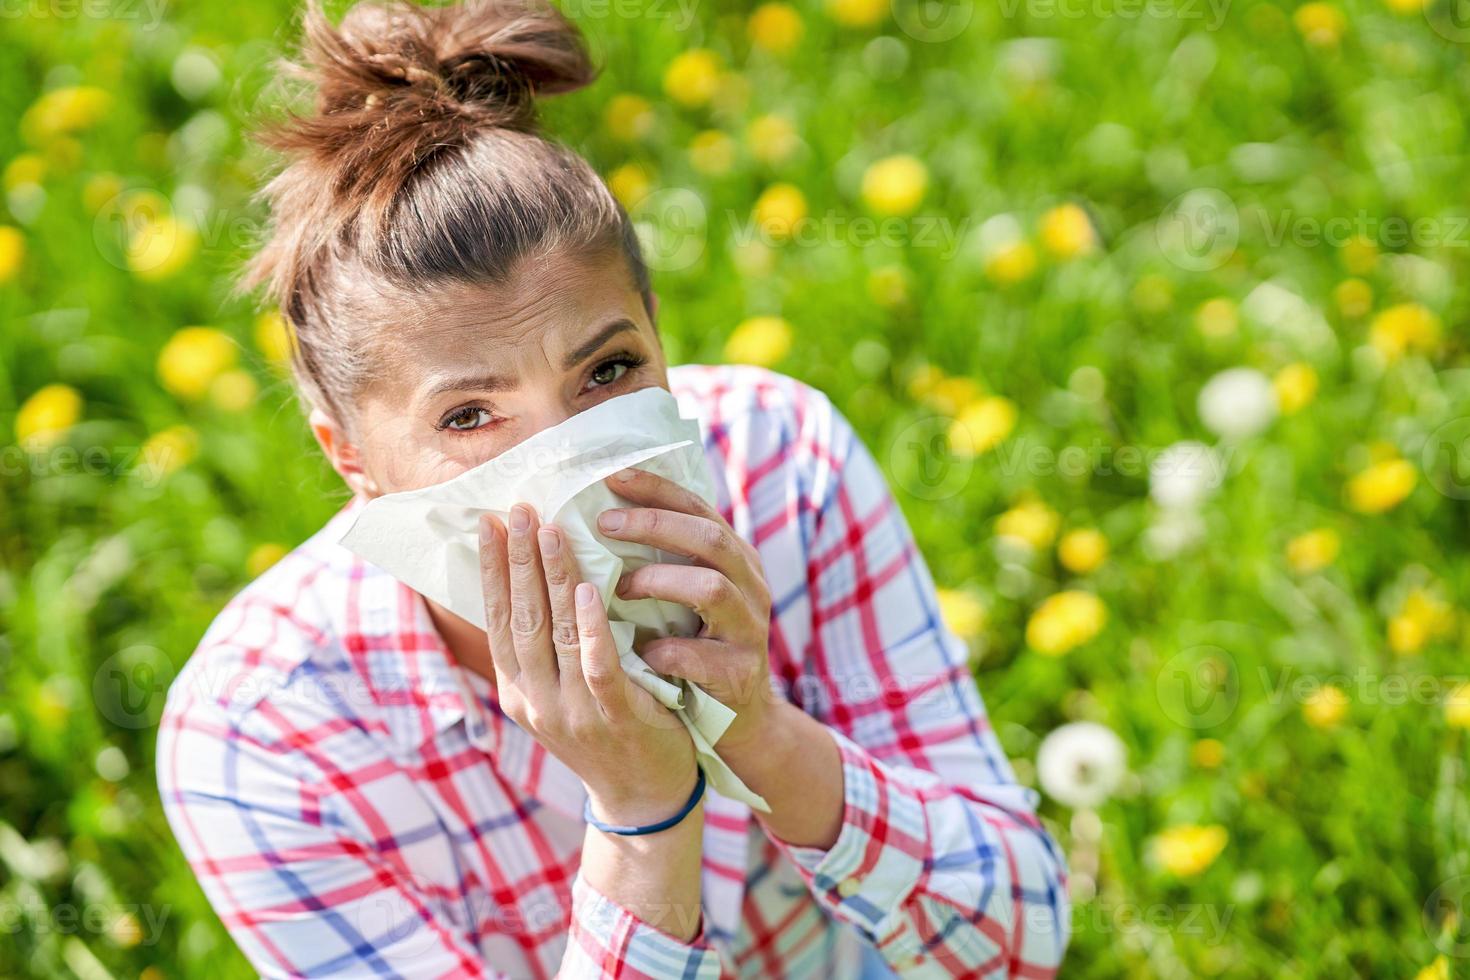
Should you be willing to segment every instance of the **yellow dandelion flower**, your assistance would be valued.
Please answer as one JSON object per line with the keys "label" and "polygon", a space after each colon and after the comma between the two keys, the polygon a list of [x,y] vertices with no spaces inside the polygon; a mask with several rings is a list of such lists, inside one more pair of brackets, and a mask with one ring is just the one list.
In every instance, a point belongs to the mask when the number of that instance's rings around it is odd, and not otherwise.
{"label": "yellow dandelion flower", "polygon": [[778,164],[789,158],[799,146],[799,138],[794,124],[783,115],[767,114],[756,118],[746,127],[745,138],[752,154],[758,160],[767,164]]}
{"label": "yellow dandelion flower", "polygon": [[259,576],[286,556],[288,550],[283,545],[272,542],[259,544],[249,552],[246,563],[247,572],[253,578]]}
{"label": "yellow dandelion flower", "polygon": [[1073,530],[1064,535],[1058,544],[1058,558],[1063,567],[1075,574],[1087,574],[1097,569],[1106,559],[1108,552],[1108,540],[1098,529],[1085,528]]}
{"label": "yellow dandelion flower", "polygon": [[44,93],[26,112],[21,121],[21,129],[29,141],[36,144],[44,143],[58,136],[91,128],[106,115],[112,104],[112,95],[103,89],[93,86],[72,86]]}
{"label": "yellow dandelion flower", "polygon": [[164,210],[150,206],[130,210],[129,230],[124,256],[128,267],[137,278],[150,282],[163,280],[173,275],[187,265],[197,251],[199,243],[198,234],[192,226],[179,221]]}
{"label": "yellow dandelion flower", "polygon": [[997,518],[996,532],[999,536],[1018,540],[1038,551],[1049,547],[1055,539],[1060,525],[1060,516],[1037,497],[1027,497]]}
{"label": "yellow dandelion flower", "polygon": [[1453,626],[1453,610],[1448,603],[1423,588],[1415,588],[1409,592],[1397,613],[1389,619],[1388,640],[1391,651],[1400,655],[1409,655],[1419,652],[1429,641],[1449,632]]}
{"label": "yellow dandelion flower", "polygon": [[1026,639],[1029,646],[1039,653],[1051,656],[1060,656],[1090,641],[1100,632],[1107,620],[1107,610],[1101,600],[1091,593],[1076,590],[1061,592],[1048,597],[1033,613],[1026,626]]}
{"label": "yellow dandelion flower", "polygon": [[1333,293],[1334,301],[1339,311],[1344,317],[1357,318],[1364,316],[1371,310],[1373,301],[1373,291],[1370,284],[1359,278],[1349,278],[1344,280],[1335,287]]}
{"label": "yellow dandelion flower", "polygon": [[1169,873],[1178,877],[1194,877],[1210,867],[1227,846],[1229,838],[1227,830],[1222,825],[1206,825],[1184,824],[1165,829],[1153,840],[1153,852],[1160,865]]}
{"label": "yellow dandelion flower", "polygon": [[800,189],[789,183],[777,183],[766,188],[755,202],[754,219],[759,229],[766,235],[774,239],[788,239],[808,214],[807,203]]}
{"label": "yellow dandelion flower", "polygon": [[44,158],[35,153],[25,153],[17,156],[8,163],[0,180],[7,191],[12,190],[23,184],[40,184],[45,177],[46,165]]}
{"label": "yellow dandelion flower", "polygon": [[277,364],[285,364],[291,358],[291,338],[288,324],[277,310],[267,310],[258,315],[254,324],[253,334],[255,345],[268,360]]}
{"label": "yellow dandelion flower", "polygon": [[827,13],[836,22],[846,27],[855,28],[866,28],[874,26],[884,19],[890,5],[890,0],[826,0],[825,7]]}
{"label": "yellow dandelion flower", "polygon": [[689,154],[692,166],[701,173],[710,176],[722,176],[729,173],[734,167],[736,155],[736,145],[734,140],[725,133],[717,130],[707,130],[698,134],[690,141]]}
{"label": "yellow dandelion flower", "polygon": [[1470,683],[1460,683],[1446,695],[1444,703],[1444,710],[1446,721],[1451,727],[1461,729],[1470,729]]}
{"label": "yellow dandelion flower", "polygon": [[208,393],[213,382],[222,374],[236,365],[238,350],[233,340],[221,331],[208,327],[196,326],[181,329],[166,342],[157,359],[157,373],[163,387],[177,397],[189,400],[198,400]]}
{"label": "yellow dandelion flower", "polygon": [[1339,688],[1333,685],[1323,685],[1307,695],[1302,704],[1302,710],[1305,720],[1314,727],[1325,730],[1337,727],[1343,720],[1348,712],[1349,702],[1347,695]]}
{"label": "yellow dandelion flower", "polygon": [[1311,530],[1292,538],[1286,546],[1286,555],[1288,563],[1297,574],[1310,574],[1321,570],[1334,562],[1340,552],[1341,542],[1338,534],[1334,529],[1324,527]]}
{"label": "yellow dandelion flower", "polygon": [[989,396],[979,398],[963,406],[949,428],[947,436],[949,448],[958,456],[969,457],[983,454],[1001,443],[1013,430],[1018,414],[1015,404],[1002,396]]}
{"label": "yellow dandelion flower", "polygon": [[946,626],[956,635],[963,638],[972,638],[979,635],[984,626],[986,615],[984,603],[971,591],[939,588],[936,592],[942,618]]}
{"label": "yellow dandelion flower", "polygon": [[688,108],[700,107],[710,102],[719,88],[722,70],[718,56],[706,49],[691,49],[676,56],[666,69],[663,80],[664,92],[675,102]]}
{"label": "yellow dandelion flower", "polygon": [[88,214],[95,215],[121,194],[124,188],[122,180],[116,174],[104,172],[90,176],[83,186],[82,196],[83,204]]}
{"label": "yellow dandelion flower", "polygon": [[1064,260],[1091,253],[1098,247],[1096,233],[1091,220],[1086,211],[1077,204],[1068,203],[1052,208],[1043,215],[1040,222],[1039,235],[1043,247],[1054,256]]}
{"label": "yellow dandelion flower", "polygon": [[778,2],[768,2],[757,8],[750,17],[747,26],[748,36],[754,46],[776,55],[787,55],[799,45],[804,33],[804,25],[800,14],[789,4]]}
{"label": "yellow dandelion flower", "polygon": [[1309,44],[1319,47],[1331,47],[1338,44],[1347,26],[1346,19],[1341,10],[1333,4],[1322,2],[1310,2],[1296,9],[1293,19],[1298,31]]}
{"label": "yellow dandelion flower", "polygon": [[869,166],[862,179],[861,195],[866,206],[877,215],[901,217],[911,215],[919,206],[927,190],[929,174],[924,163],[912,155],[901,154],[880,159]]}
{"label": "yellow dandelion flower", "polygon": [[1239,319],[1236,304],[1228,298],[1218,297],[1202,303],[1195,313],[1195,326],[1200,333],[1207,337],[1217,338],[1231,335],[1238,329]]}
{"label": "yellow dandelion flower", "polygon": [[31,452],[44,449],[61,440],[82,416],[83,400],[79,392],[71,386],[57,383],[44,386],[29,397],[21,406],[15,420],[16,443]]}
{"label": "yellow dandelion flower", "polygon": [[254,377],[247,371],[240,369],[226,370],[217,376],[209,385],[209,396],[212,403],[222,410],[229,412],[242,412],[253,405],[258,393],[258,385]]}
{"label": "yellow dandelion flower", "polygon": [[120,948],[130,948],[137,945],[144,937],[143,929],[137,917],[130,912],[122,911],[108,926],[108,935],[110,940]]}
{"label": "yellow dandelion flower", "polygon": [[1029,278],[1036,270],[1037,258],[1033,246],[1025,240],[1016,240],[997,247],[984,260],[984,274],[993,282],[1002,286],[1015,285]]}
{"label": "yellow dandelion flower", "polygon": [[1357,235],[1348,240],[1343,246],[1343,262],[1349,273],[1354,276],[1365,276],[1375,269],[1379,260],[1379,247],[1374,240],[1362,235]]}
{"label": "yellow dandelion flower", "polygon": [[920,365],[910,373],[906,381],[906,389],[910,397],[918,401],[923,401],[936,385],[946,377],[945,372],[936,366],[927,362]]}
{"label": "yellow dandelion flower", "polygon": [[1285,366],[1273,377],[1272,384],[1282,414],[1290,415],[1300,411],[1314,399],[1319,385],[1318,375],[1312,366],[1304,362],[1297,362]]}
{"label": "yellow dandelion flower", "polygon": [[1440,336],[1441,324],[1438,317],[1422,305],[1410,302],[1388,307],[1372,319],[1370,326],[1370,342],[1391,362],[1409,350],[1427,353],[1433,350]]}
{"label": "yellow dandelion flower", "polygon": [[153,435],[144,443],[140,455],[140,467],[145,475],[156,481],[173,473],[189,463],[196,456],[198,445],[198,435],[193,429],[185,425],[178,425],[164,429]]}
{"label": "yellow dandelion flower", "polygon": [[[1442,954],[1433,961],[1421,969],[1416,975],[1415,980],[1451,980],[1451,974],[1447,957]],[[1388,0],[1390,6],[1396,9],[1401,4],[1418,2],[1418,0]]]}
{"label": "yellow dandelion flower", "polygon": [[624,142],[634,142],[646,136],[653,128],[655,119],[651,104],[644,98],[635,94],[621,93],[610,99],[604,112],[604,124],[613,137]]}
{"label": "yellow dandelion flower", "polygon": [[866,283],[868,295],[876,305],[889,309],[901,307],[909,302],[910,277],[906,268],[900,265],[890,264],[870,270],[867,276]]}
{"label": "yellow dandelion flower", "polygon": [[1195,741],[1191,747],[1191,761],[1197,767],[1203,769],[1215,769],[1222,765],[1225,757],[1225,747],[1220,741],[1212,738],[1203,738]]}
{"label": "yellow dandelion flower", "polygon": [[966,376],[950,376],[941,374],[926,385],[920,400],[939,413],[950,416],[957,416],[981,399],[985,394],[983,386],[976,379]]}
{"label": "yellow dandelion flower", "polygon": [[26,250],[26,241],[22,232],[17,228],[7,225],[0,225],[0,285],[10,282],[17,276],[24,262]]}
{"label": "yellow dandelion flower", "polygon": [[726,341],[724,355],[725,361],[770,366],[780,361],[787,353],[792,345],[793,333],[791,326],[785,319],[777,316],[756,316],[748,319],[739,324]]}
{"label": "yellow dandelion flower", "polygon": [[1417,481],[1417,472],[1412,464],[1400,458],[1391,458],[1372,464],[1349,480],[1346,488],[1349,505],[1356,511],[1366,514],[1378,514],[1393,509],[1410,495]]}
{"label": "yellow dandelion flower", "polygon": [[607,180],[609,188],[625,209],[631,209],[648,194],[652,187],[652,176],[642,164],[631,162],[616,168]]}

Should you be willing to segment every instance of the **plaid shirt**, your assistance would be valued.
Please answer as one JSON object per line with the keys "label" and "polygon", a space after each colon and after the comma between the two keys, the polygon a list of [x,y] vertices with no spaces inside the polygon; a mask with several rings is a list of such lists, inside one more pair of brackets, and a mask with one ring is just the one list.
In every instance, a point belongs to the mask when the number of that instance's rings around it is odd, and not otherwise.
{"label": "plaid shirt", "polygon": [[721,513],[760,553],[773,597],[769,660],[792,700],[833,730],[842,758],[845,805],[840,835],[829,850],[789,846],[765,833],[746,807],[712,793],[706,797],[701,925],[687,944],[617,906],[578,876],[585,790],[570,770],[498,711],[490,684],[454,663],[416,593],[336,543],[362,502],[356,501],[227,604],[170,688],[157,748],[157,771],[166,817],[214,908],[255,967],[265,976],[582,977],[856,976],[865,943],[902,976],[1051,976],[1069,937],[1063,858],[1034,815],[1035,793],[1018,785],[990,727],[960,640],[942,624],[929,572],[873,458],[824,395],[790,378],[752,367],[682,366],[669,374],[684,413],[699,418]]}

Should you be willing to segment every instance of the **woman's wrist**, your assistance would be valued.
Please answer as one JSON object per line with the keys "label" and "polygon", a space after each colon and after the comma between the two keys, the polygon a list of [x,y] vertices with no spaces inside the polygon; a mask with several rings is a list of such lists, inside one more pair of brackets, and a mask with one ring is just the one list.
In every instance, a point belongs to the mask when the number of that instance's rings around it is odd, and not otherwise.
{"label": "woman's wrist", "polygon": [[686,769],[682,767],[677,774],[656,773],[642,779],[626,779],[621,785],[595,788],[588,785],[588,808],[597,820],[607,824],[629,826],[642,826],[666,819],[681,809],[688,800],[699,778],[698,767],[691,761]]}
{"label": "woman's wrist", "polygon": [[776,838],[792,845],[827,848],[834,843],[841,828],[844,805],[844,781],[840,751],[827,726],[787,701],[768,708],[761,737],[725,750],[723,744],[718,747],[722,757],[748,787],[765,797],[773,811],[758,818]]}

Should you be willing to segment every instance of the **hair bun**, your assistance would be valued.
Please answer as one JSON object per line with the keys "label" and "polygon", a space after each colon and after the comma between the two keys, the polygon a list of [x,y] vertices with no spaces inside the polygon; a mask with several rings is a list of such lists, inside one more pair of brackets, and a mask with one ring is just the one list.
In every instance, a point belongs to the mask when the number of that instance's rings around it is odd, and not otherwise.
{"label": "hair bun", "polygon": [[265,134],[263,139],[293,160],[311,165],[340,200],[361,205],[380,217],[408,178],[439,155],[461,149],[478,134],[497,129],[535,133],[535,98],[570,91],[590,83],[596,77],[581,31],[545,0],[473,0],[449,6],[427,7],[401,0],[358,2],[334,28],[317,0],[308,0],[302,58],[289,68],[315,90],[315,112],[291,116]]}
{"label": "hair bun", "polygon": [[588,84],[595,76],[581,33],[555,8],[539,0],[471,0],[448,7],[425,7],[406,2],[360,3],[347,13],[339,30],[333,31],[315,3],[308,15],[308,56],[318,75],[319,111],[326,112],[379,108],[386,113],[397,106],[419,110],[460,109],[473,123],[529,130],[534,126],[534,99],[536,95],[566,92]]}

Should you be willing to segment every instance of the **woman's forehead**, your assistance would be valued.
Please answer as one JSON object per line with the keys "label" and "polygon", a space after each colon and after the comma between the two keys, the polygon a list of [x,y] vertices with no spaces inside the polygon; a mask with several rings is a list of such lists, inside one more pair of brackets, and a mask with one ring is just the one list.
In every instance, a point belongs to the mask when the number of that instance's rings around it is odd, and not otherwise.
{"label": "woman's forehead", "polygon": [[395,348],[414,350],[451,350],[471,342],[506,349],[540,349],[557,356],[581,343],[587,334],[619,319],[630,320],[641,332],[649,328],[642,298],[632,287],[625,263],[615,255],[589,258],[554,257],[525,261],[505,283],[447,283],[395,304],[390,313],[398,326],[389,339]]}

